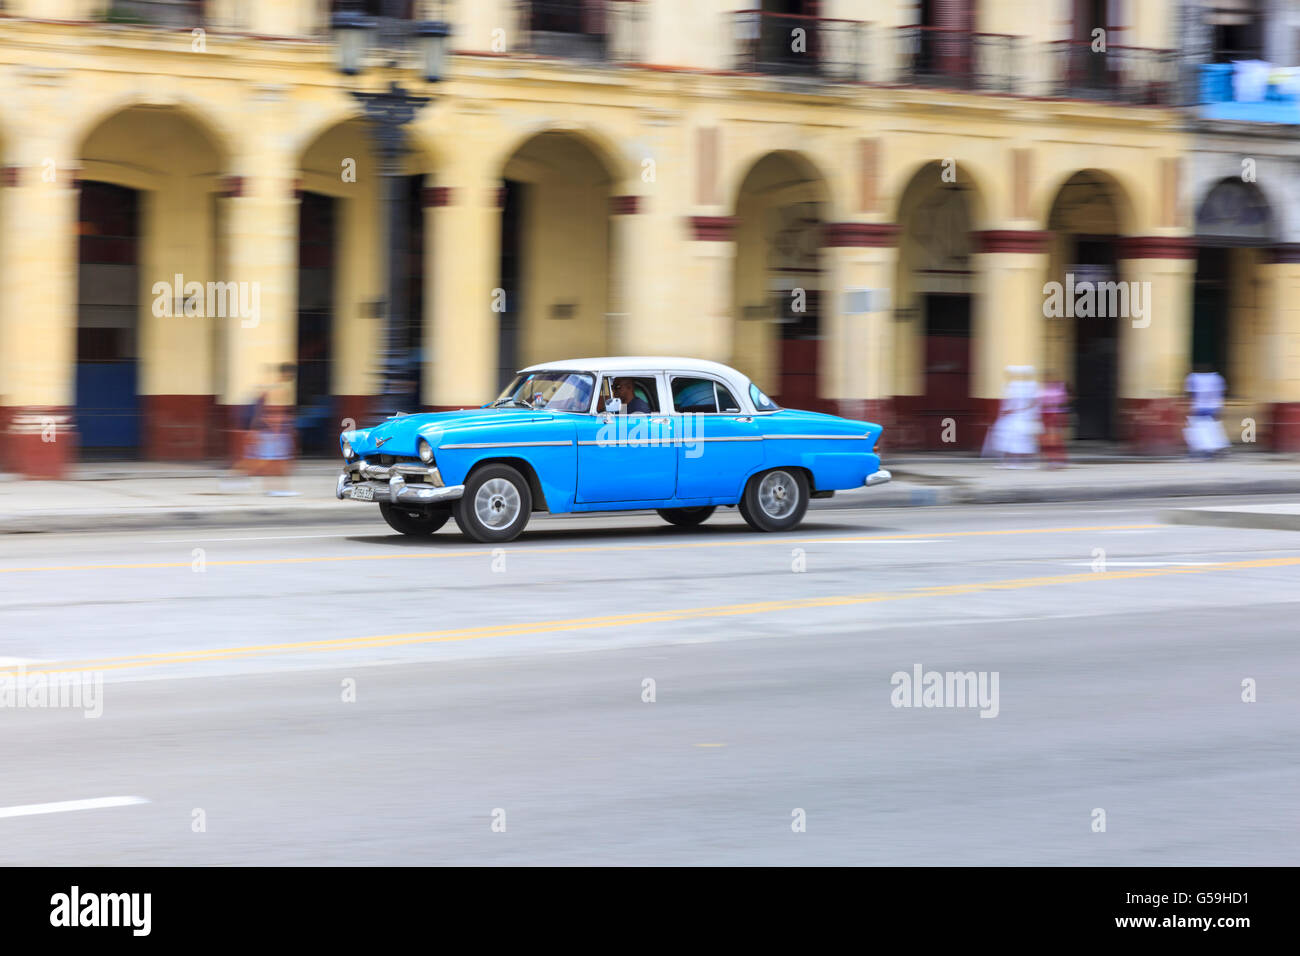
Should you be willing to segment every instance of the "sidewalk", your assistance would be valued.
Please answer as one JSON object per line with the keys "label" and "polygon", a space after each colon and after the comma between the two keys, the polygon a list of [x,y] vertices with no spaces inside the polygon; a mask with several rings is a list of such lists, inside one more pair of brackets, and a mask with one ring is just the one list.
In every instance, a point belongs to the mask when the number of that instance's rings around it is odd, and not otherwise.
{"label": "sidewalk", "polygon": [[[334,499],[334,485],[340,464],[330,460],[301,462],[288,482],[296,497],[265,496],[261,479],[238,478],[214,465],[147,463],[84,464],[69,481],[0,480],[0,533],[103,531],[142,529],[182,530],[193,527],[256,527],[263,524],[335,523],[352,527],[384,528],[375,508]],[[1060,471],[997,468],[992,461],[970,458],[915,455],[886,458],[884,465],[895,477],[889,485],[838,492],[833,499],[813,501],[813,509],[900,507],[954,504],[984,504],[1257,494],[1295,494],[1300,501],[1300,457],[1252,453],[1216,462],[1091,458]]]}

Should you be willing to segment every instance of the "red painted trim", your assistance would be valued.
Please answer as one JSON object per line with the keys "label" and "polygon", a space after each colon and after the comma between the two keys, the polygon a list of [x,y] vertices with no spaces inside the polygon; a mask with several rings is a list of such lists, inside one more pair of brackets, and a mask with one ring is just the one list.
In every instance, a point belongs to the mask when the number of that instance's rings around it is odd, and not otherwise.
{"label": "red painted trim", "polygon": [[244,177],[231,175],[222,177],[220,181],[220,187],[218,193],[221,198],[238,198],[243,196],[245,184]]}
{"label": "red painted trim", "polygon": [[[0,416],[5,421],[5,468],[30,479],[63,479],[77,454],[78,438],[70,410],[62,407],[7,407]],[[53,441],[46,441],[44,433],[47,419],[54,421]]]}
{"label": "red painted trim", "polygon": [[1273,403],[1270,407],[1270,445],[1272,450],[1278,452],[1300,452],[1300,403]]}
{"label": "red painted trim", "polygon": [[431,187],[424,187],[421,191],[421,203],[424,208],[450,206],[453,202],[453,192],[451,187],[445,186],[435,186]]}
{"label": "red painted trim", "polygon": [[641,202],[642,197],[637,195],[610,196],[610,215],[633,215],[642,211]]}
{"label": "red painted trim", "polygon": [[1144,399],[1120,398],[1119,405],[1121,436],[1124,442],[1134,452],[1153,455],[1174,455],[1183,453],[1187,450],[1182,431],[1185,424],[1185,410],[1182,400],[1177,398]]}
{"label": "red painted trim", "polygon": [[871,223],[839,222],[825,224],[822,229],[821,246],[826,247],[892,247],[896,245],[900,227],[891,223]]}
{"label": "red painted trim", "polygon": [[1123,259],[1194,259],[1197,255],[1197,247],[1194,237],[1169,237],[1155,236],[1135,237],[1131,236],[1118,239],[1118,258]]}
{"label": "red painted trim", "polygon": [[147,460],[196,461],[207,459],[212,444],[210,432],[216,398],[211,395],[141,395],[143,453]]}
{"label": "red painted trim", "polygon": [[1045,252],[1053,233],[1044,231],[1022,230],[985,230],[974,233],[977,251],[981,253],[1006,253],[1039,254]]}
{"label": "red painted trim", "polygon": [[731,241],[734,237],[734,231],[738,221],[735,217],[723,216],[690,216],[688,222],[691,232],[691,238],[695,241]]}
{"label": "red painted trim", "polygon": [[1265,256],[1264,261],[1273,264],[1293,264],[1300,263],[1300,243],[1287,243],[1271,247],[1264,250]]}
{"label": "red painted trim", "polygon": [[358,428],[365,427],[371,416],[374,397],[367,395],[334,395],[333,402],[339,431],[344,431],[343,422],[350,419]]}

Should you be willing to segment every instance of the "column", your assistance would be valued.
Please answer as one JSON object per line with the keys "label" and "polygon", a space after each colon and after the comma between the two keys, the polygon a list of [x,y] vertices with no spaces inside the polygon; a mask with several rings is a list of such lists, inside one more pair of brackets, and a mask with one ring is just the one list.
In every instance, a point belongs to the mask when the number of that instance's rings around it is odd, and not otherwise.
{"label": "column", "polygon": [[1044,333],[1045,309],[1044,281],[1048,271],[1048,245],[1051,233],[1026,230],[992,230],[973,233],[978,253],[975,258],[976,284],[972,322],[972,375],[971,394],[975,404],[974,435],[960,442],[961,447],[980,448],[989,426],[994,422],[1006,382],[1007,365],[1032,365],[1039,377],[1045,372],[1046,346]]}
{"label": "column", "polygon": [[157,460],[201,460],[209,455],[215,396],[213,347],[222,318],[209,312],[209,306],[221,308],[215,294],[209,302],[208,283],[217,280],[212,243],[212,197],[207,183],[193,183],[167,175],[156,189],[142,192],[141,263],[139,289],[139,389],[141,401],[142,450],[146,458]]}
{"label": "column", "polygon": [[[1184,450],[1183,382],[1190,365],[1192,297],[1196,251],[1194,243],[1185,237],[1150,236],[1121,239],[1119,277],[1130,284],[1131,318],[1121,321],[1119,340],[1119,409],[1122,439],[1136,451],[1147,454],[1177,454]],[[1142,316],[1137,315],[1136,296],[1141,294]]]}
{"label": "column", "polygon": [[819,371],[820,395],[842,415],[883,425],[887,433],[893,424],[892,337],[892,290],[897,261],[897,226],[885,223],[840,222],[826,224],[823,230],[824,283],[821,320],[825,347],[821,350]]}
{"label": "column", "polygon": [[[337,422],[341,430],[348,419],[359,427],[369,424],[378,390],[378,364],[382,351],[383,323],[380,303],[384,296],[379,219],[376,198],[378,176],[369,176],[351,186],[347,195],[334,199],[339,221],[335,244],[334,317],[333,337],[334,357],[330,373],[330,384]],[[426,209],[426,244],[430,226]]]}
{"label": "column", "polygon": [[[239,299],[240,309],[227,309],[227,317],[221,320],[224,333],[225,380],[221,398],[226,418],[232,429],[240,428],[263,387],[277,380],[279,366],[297,361],[297,292],[298,210],[293,173],[297,161],[289,155],[269,154],[246,159],[240,166],[248,173],[228,178],[223,193],[226,260],[223,278]],[[280,401],[288,397],[282,392],[272,398]]]}
{"label": "column", "polygon": [[434,409],[473,408],[495,397],[497,368],[500,264],[501,184],[470,159],[440,175],[448,192],[432,206],[432,242],[427,244],[430,257],[425,294],[426,341],[430,346],[425,368],[424,395],[431,395]]}
{"label": "column", "polygon": [[[1273,451],[1293,452],[1300,451],[1300,243],[1291,243],[1273,248],[1261,268],[1266,285],[1267,318],[1265,346],[1269,363],[1261,377],[1265,385],[1264,398],[1269,404],[1268,440]],[[1261,438],[1265,423],[1260,422]]]}
{"label": "column", "polygon": [[4,306],[0,316],[0,426],[6,435],[0,461],[4,468],[30,478],[62,478],[75,459],[77,442],[72,412],[75,402],[78,189],[72,164],[66,161],[47,167],[44,158],[65,156],[63,145],[34,135],[13,138],[16,163],[0,170],[0,267],[3,271]]}
{"label": "column", "polygon": [[[736,248],[735,237],[736,219],[725,216],[692,216],[687,218],[688,241],[684,288],[692,291],[684,300],[683,312],[689,324],[689,331],[684,331],[689,347],[678,350],[697,357],[730,364],[733,360],[733,271]],[[652,337],[646,351],[663,351],[664,345],[654,347]],[[760,375],[762,370],[751,370],[751,374]],[[646,332],[653,337],[653,329]],[[765,389],[773,386],[761,384]]]}

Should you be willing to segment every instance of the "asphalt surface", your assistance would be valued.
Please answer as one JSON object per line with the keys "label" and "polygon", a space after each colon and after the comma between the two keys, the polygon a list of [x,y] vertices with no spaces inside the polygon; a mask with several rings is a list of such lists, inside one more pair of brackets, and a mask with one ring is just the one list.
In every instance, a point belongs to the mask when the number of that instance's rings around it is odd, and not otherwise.
{"label": "asphalt surface", "polygon": [[[1300,864],[1300,533],[1161,524],[1158,514],[1181,501],[812,511],[797,534],[755,535],[728,509],[697,530],[672,529],[650,514],[535,520],[525,537],[499,550],[462,541],[451,525],[426,541],[345,526],[15,535],[0,538],[0,669],[33,684],[56,674],[102,680],[96,719],[76,707],[0,707],[0,861],[9,864],[1157,864]],[[997,673],[995,706],[894,707],[896,673],[922,670]],[[1256,702],[1243,703],[1243,681],[1254,681]]]}

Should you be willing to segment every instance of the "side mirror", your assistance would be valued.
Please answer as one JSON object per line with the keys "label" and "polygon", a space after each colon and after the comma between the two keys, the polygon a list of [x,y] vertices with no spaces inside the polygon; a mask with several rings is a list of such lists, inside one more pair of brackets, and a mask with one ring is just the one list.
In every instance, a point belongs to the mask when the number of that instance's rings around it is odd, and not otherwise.
{"label": "side mirror", "polygon": [[605,405],[605,411],[612,414],[617,414],[621,412],[622,408],[622,403],[620,398],[612,397],[607,399]]}

